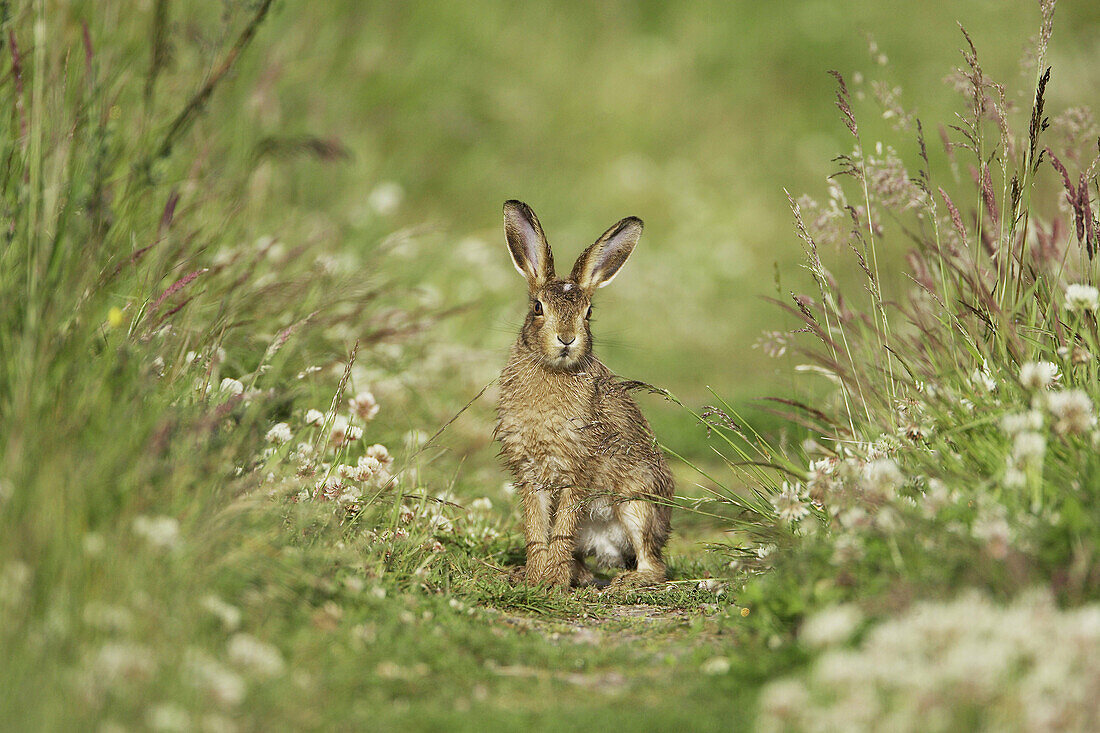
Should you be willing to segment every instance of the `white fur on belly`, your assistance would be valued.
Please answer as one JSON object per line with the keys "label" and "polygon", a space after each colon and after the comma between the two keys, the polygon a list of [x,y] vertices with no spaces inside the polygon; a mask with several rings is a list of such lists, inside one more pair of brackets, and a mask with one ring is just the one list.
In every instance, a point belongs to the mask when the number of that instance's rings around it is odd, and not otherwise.
{"label": "white fur on belly", "polygon": [[608,498],[598,498],[589,505],[588,510],[583,514],[575,535],[575,549],[585,556],[595,556],[597,563],[604,566],[624,567],[626,563],[626,558],[634,555],[626,529],[618,520]]}

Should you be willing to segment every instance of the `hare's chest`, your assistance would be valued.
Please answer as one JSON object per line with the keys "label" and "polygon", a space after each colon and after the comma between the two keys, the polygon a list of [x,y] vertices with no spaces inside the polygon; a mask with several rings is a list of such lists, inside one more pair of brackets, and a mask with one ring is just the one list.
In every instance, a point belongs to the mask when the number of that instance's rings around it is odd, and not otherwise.
{"label": "hare's chest", "polygon": [[586,420],[567,405],[544,403],[540,405],[514,405],[514,409],[502,408],[498,430],[505,458],[519,479],[547,485],[575,482],[586,461],[585,430]]}

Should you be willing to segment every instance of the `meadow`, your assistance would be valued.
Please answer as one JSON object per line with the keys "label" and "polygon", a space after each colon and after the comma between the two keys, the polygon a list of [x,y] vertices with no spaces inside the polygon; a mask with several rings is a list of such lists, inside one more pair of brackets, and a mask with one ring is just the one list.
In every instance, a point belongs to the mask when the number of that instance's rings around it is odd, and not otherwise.
{"label": "meadow", "polygon": [[[292,2],[62,2],[0,3],[0,208],[0,676],[0,727],[12,730],[574,729],[588,727],[792,730],[1090,730],[1099,726],[1100,564],[1097,272],[1100,129],[1087,106],[1100,88],[1100,10],[1084,3],[925,2],[905,12],[876,2],[804,2],[782,13],[766,4],[572,4]],[[564,262],[624,215],[647,220],[642,242],[621,275],[596,301],[596,351],[618,374],[653,385],[640,399],[679,480],[667,585],[615,594],[585,588],[566,593],[510,583],[506,570],[524,560],[520,511],[491,439],[496,376],[522,317],[523,287],[506,256],[499,205],[512,197],[532,204]]]}

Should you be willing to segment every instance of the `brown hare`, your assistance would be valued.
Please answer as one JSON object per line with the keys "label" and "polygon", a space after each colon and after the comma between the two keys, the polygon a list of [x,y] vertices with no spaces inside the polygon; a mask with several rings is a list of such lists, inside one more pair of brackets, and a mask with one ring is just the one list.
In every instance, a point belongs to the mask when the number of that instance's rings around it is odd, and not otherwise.
{"label": "brown hare", "polygon": [[500,379],[500,395],[495,435],[523,502],[527,562],[522,572],[526,583],[565,587],[590,584],[595,580],[584,564],[584,557],[594,556],[600,565],[628,568],[612,581],[612,589],[659,584],[666,579],[662,551],[670,530],[671,499],[674,491],[673,479],[645,418],[623,384],[592,354],[591,300],[596,289],[610,283],[629,256],[643,231],[643,221],[630,217],[618,222],[581,254],[566,280],[555,275],[552,253],[536,215],[526,204],[514,200],[504,203],[504,230],[514,266],[528,282],[530,308]]}

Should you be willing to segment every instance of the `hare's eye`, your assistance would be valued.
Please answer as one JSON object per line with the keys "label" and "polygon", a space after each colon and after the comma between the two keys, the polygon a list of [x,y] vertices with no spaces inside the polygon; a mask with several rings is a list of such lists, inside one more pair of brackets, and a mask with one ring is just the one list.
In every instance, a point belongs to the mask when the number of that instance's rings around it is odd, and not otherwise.
{"label": "hare's eye", "polygon": [[592,312],[592,306],[589,306],[587,310],[585,318],[586,318],[586,320],[591,318],[593,310]]}
{"label": "hare's eye", "polygon": [[543,315],[543,307],[541,301],[536,300],[533,307],[533,313],[536,315]]}

